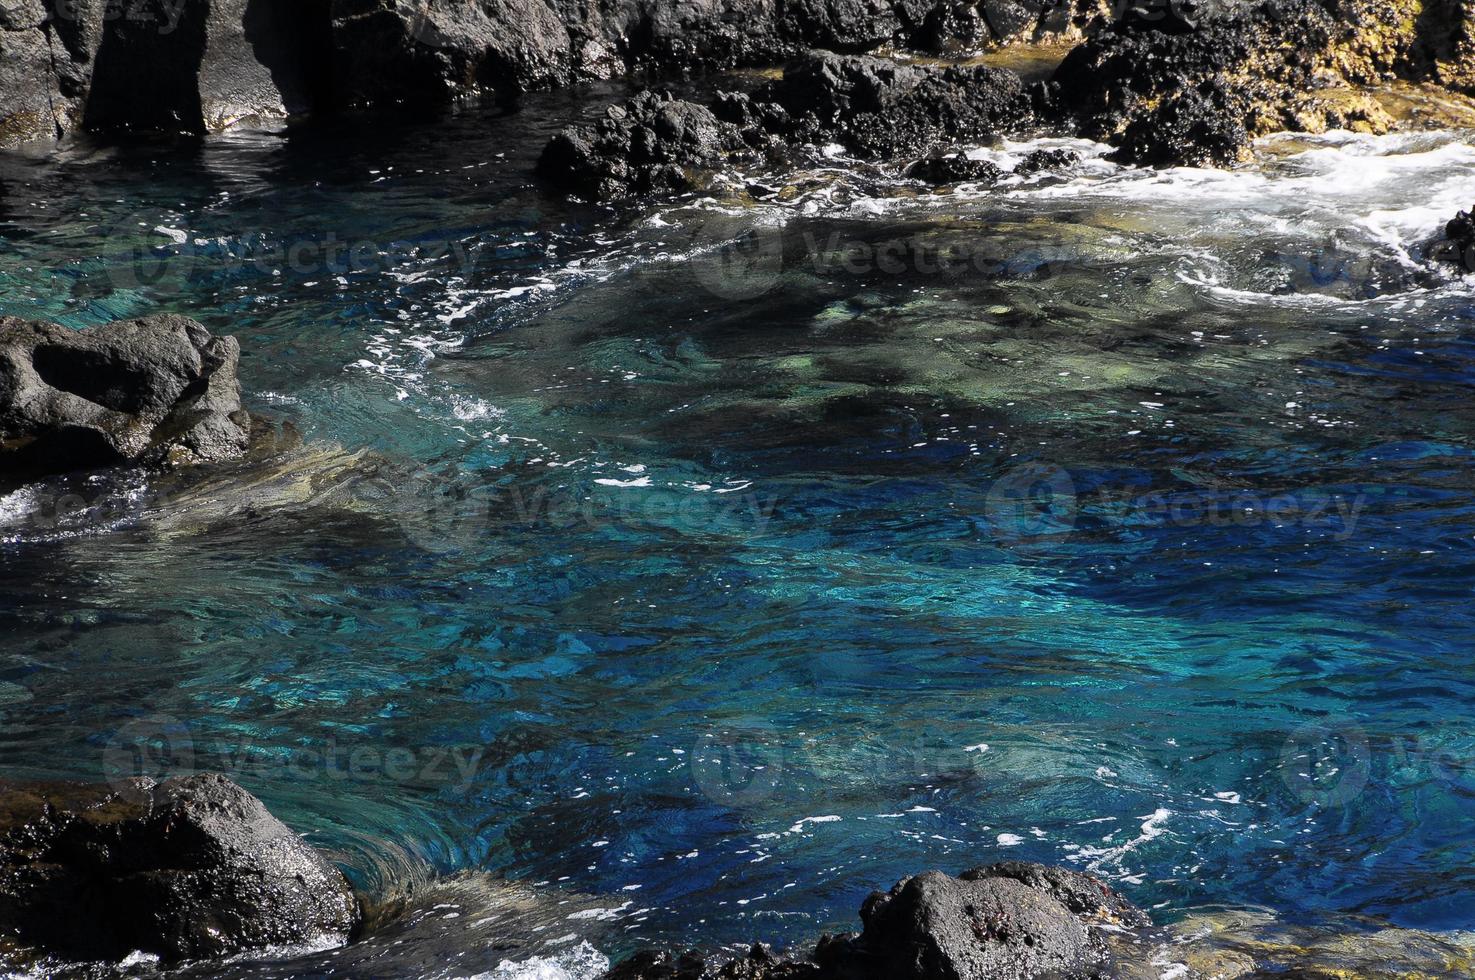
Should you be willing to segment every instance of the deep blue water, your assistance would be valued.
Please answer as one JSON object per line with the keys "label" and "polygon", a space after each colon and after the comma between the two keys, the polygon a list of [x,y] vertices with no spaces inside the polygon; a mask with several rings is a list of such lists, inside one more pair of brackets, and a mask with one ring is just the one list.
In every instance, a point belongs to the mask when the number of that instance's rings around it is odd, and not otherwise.
{"label": "deep blue water", "polygon": [[515,114],[235,137],[0,160],[0,313],[85,325],[170,309],[240,338],[249,407],[305,440],[302,488],[222,492],[254,507],[223,516],[216,496],[128,475],[30,489],[0,500],[0,776],[102,778],[124,772],[223,768],[380,891],[411,869],[482,869],[621,905],[606,953],[645,943],[797,942],[850,924],[865,892],[928,866],[954,870],[1006,857],[1066,863],[1111,879],[1165,921],[1214,904],[1267,906],[1286,919],[1356,913],[1428,930],[1475,930],[1475,469],[1475,287],[1421,263],[1416,248],[1469,197],[1475,154],[1460,133],[1270,145],[1262,166],[1234,174],[1126,172],[1093,157],[1074,174],[998,192],[921,195],[890,175],[841,162],[766,180],[789,189],[761,204],[722,194],[619,214],[560,203],[531,182],[530,165],[547,134],[595,103],[559,95]]}

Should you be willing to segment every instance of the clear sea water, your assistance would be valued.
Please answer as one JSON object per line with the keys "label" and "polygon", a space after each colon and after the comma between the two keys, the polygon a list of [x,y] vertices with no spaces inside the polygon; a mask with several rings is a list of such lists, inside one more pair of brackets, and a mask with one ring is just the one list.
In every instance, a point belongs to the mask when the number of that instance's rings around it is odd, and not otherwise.
{"label": "clear sea water", "polygon": [[[483,871],[590,910],[554,915],[546,935],[575,975],[638,945],[798,944],[853,923],[864,894],[912,872],[1018,858],[1065,864],[1111,880],[1164,923],[1219,906],[1268,908],[1286,922],[1359,915],[1433,932],[1475,929],[1475,288],[1418,251],[1473,194],[1475,155],[1467,133],[1267,140],[1260,164],[1235,173],[1121,170],[1084,142],[1079,167],[993,190],[933,192],[836,156],[796,173],[734,175],[705,194],[619,213],[560,202],[533,183],[530,167],[548,134],[600,102],[574,94],[535,99],[514,116],[487,112],[0,158],[0,313],[83,325],[177,310],[241,341],[248,407],[303,443],[216,476],[73,478],[0,496],[0,776],[85,778],[227,770],[379,897],[455,871]],[[470,949],[434,968],[457,977],[490,968]],[[1016,158],[1036,143],[976,151]]]}

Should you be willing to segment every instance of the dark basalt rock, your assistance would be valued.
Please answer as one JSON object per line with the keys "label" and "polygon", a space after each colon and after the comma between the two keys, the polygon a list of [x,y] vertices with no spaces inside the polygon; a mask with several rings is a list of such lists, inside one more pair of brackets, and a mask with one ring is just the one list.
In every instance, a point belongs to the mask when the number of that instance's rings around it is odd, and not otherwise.
{"label": "dark basalt rock", "polygon": [[929,156],[911,165],[906,172],[908,176],[935,185],[942,185],[966,182],[996,183],[1004,177],[1004,171],[991,161],[969,159],[964,153],[945,154],[939,153]]}
{"label": "dark basalt rock", "polygon": [[966,871],[958,877],[962,880],[1012,879],[1051,896],[1071,912],[1091,924],[1138,928],[1148,928],[1153,924],[1147,915],[1106,884],[1087,874],[1053,866],[1021,861],[1007,861]]}
{"label": "dark basalt rock", "polygon": [[770,101],[782,107],[792,119],[790,138],[814,143],[838,142],[857,155],[873,158],[891,158],[923,152],[941,142],[990,137],[1023,126],[1034,119],[1032,100],[1015,72],[983,66],[936,68],[906,65],[887,59],[812,51],[786,66],[782,79],[755,95],[755,99]]}
{"label": "dark basalt rock", "polygon": [[602,980],[959,980],[1086,980],[1106,975],[1108,951],[1096,928],[1137,929],[1152,925],[1147,916],[1099,880],[1078,872],[1021,862],[1007,862],[969,871],[956,878],[934,871],[901,881],[889,893],[873,893],[860,910],[865,929],[859,936],[823,937],[808,959],[782,959],[760,945],[743,958],[716,966],[690,954],[677,958],[663,952],[642,952],[615,967]]}
{"label": "dark basalt rock", "polygon": [[1227,167],[1244,161],[1248,157],[1252,137],[1243,122],[1244,108],[1237,96],[1218,79],[1197,89],[1190,88],[1165,97],[1161,102],[1130,122],[1120,137],[1116,158],[1148,166]]}
{"label": "dark basalt rock", "polygon": [[75,331],[49,322],[0,318],[0,471],[6,480],[25,480],[46,474],[129,463],[152,465],[186,465],[235,457],[247,449],[251,421],[241,405],[237,369],[240,349],[234,338],[214,338],[199,323],[179,315],[162,315]]}
{"label": "dark basalt rock", "polygon": [[[1460,73],[1429,51],[1455,52],[1458,44],[1434,44],[1435,35],[1475,25],[1475,2],[1464,0],[1270,0],[1188,4],[1160,0],[1089,38],[1064,58],[1040,103],[1047,117],[1076,124],[1084,136],[1117,144],[1121,161],[1154,165],[1226,165],[1249,159],[1251,139],[1279,130],[1320,132],[1342,126],[1373,133],[1385,132],[1393,120],[1355,87],[1398,77],[1435,80],[1458,88]],[[1328,98],[1325,94],[1340,90],[1349,98]]]}
{"label": "dark basalt rock", "polygon": [[1429,250],[1430,257],[1436,260],[1457,265],[1467,272],[1475,272],[1475,207],[1468,211],[1461,211],[1447,224],[1443,239],[1434,243]]}
{"label": "dark basalt rock", "polygon": [[984,67],[925,68],[867,56],[811,52],[787,65],[783,78],[751,94],[723,93],[708,108],[658,92],[643,92],[596,123],[570,128],[551,139],[539,163],[539,173],[557,188],[594,200],[610,201],[648,193],[686,190],[700,183],[700,175],[735,155],[782,160],[803,147],[837,143],[856,155],[874,159],[893,159],[924,154],[939,144],[984,138],[1021,126],[1034,117],[1031,98],[1014,72]]}
{"label": "dark basalt rock", "polygon": [[1005,978],[1093,976],[1106,955],[1105,945],[1085,923],[1052,895],[1013,878],[985,876],[957,879],[938,872],[929,872],[900,882],[888,893],[874,893],[860,911],[865,927],[849,954],[840,958],[839,973],[843,976],[887,978],[891,980],[999,980]]}
{"label": "dark basalt rock", "polygon": [[136,778],[110,786],[0,783],[0,929],[22,944],[72,957],[116,958],[141,949],[171,961],[222,956],[273,945],[345,943],[358,923],[359,909],[345,878],[243,789],[222,776],[208,774],[162,783]]}
{"label": "dark basalt rock", "polygon": [[1057,149],[1051,150],[1039,149],[1027,154],[1014,169],[1014,174],[1023,177],[1032,176],[1044,171],[1062,169],[1079,163],[1081,159],[1077,152],[1066,149]]}
{"label": "dark basalt rock", "polygon": [[727,153],[738,149],[744,144],[737,128],[718,119],[710,108],[676,98],[667,92],[645,91],[621,106],[610,106],[603,119],[591,126],[572,127],[557,135],[546,146],[538,165],[540,175],[559,187],[593,201],[615,201],[632,195],[677,192],[694,187],[702,170],[719,166]]}

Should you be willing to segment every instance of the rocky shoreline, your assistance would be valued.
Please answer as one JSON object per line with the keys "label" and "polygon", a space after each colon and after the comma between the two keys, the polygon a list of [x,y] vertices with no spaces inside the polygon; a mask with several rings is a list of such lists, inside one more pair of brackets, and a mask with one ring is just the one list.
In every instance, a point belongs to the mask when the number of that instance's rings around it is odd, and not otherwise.
{"label": "rocky shoreline", "polygon": [[[371,105],[442,106],[474,95],[511,105],[519,94],[589,79],[787,63],[780,78],[698,103],[652,88],[551,139],[538,169],[550,186],[592,202],[617,203],[699,189],[729,163],[783,166],[828,144],[861,159],[884,161],[929,184],[999,182],[1005,172],[965,154],[962,145],[1021,133],[1064,133],[1112,144],[1117,161],[1146,166],[1232,166],[1248,160],[1253,139],[1276,131],[1386,133],[1397,124],[1368,88],[1395,79],[1475,95],[1475,4],[1467,0],[1285,0],[1276,3],[1109,7],[1103,0],[1016,0],[978,5],[893,0],[810,2],[721,0],[679,8],[620,0],[599,6],[519,0],[396,4],[343,0],[272,4],[225,0],[186,6],[151,0],[113,18],[100,0],[55,5],[29,0],[0,10],[0,89],[10,96],[0,127],[0,146],[65,139],[82,132],[202,132]],[[170,964],[287,946],[322,949],[359,938],[365,916],[346,878],[233,782],[215,775],[167,783],[133,779],[119,786],[9,784],[0,790],[0,924],[9,942],[70,957],[118,959],[140,950]],[[238,344],[184,317],[165,314],[76,332],[48,322],[0,318],[0,488],[63,473],[133,464],[154,471],[239,460],[253,448],[253,420],[242,405]],[[1009,861],[951,875],[929,870],[866,899],[859,934],[825,937],[799,957],[780,957],[762,945],[733,960],[651,949],[624,960],[604,974],[610,980],[861,980],[994,980],[1112,975],[1115,938],[1153,929],[1148,916],[1095,877],[1058,868]],[[1039,41],[1075,45],[1043,82],[962,58],[985,47]],[[1427,256],[1475,272],[1475,219],[1461,211]],[[1060,150],[1031,155],[1015,173],[1070,168],[1076,159]],[[891,57],[898,50],[960,59],[944,65]]]}
{"label": "rocky shoreline", "polygon": [[[286,948],[325,950],[343,946],[359,932],[363,908],[343,875],[272,816],[257,799],[223,775],[205,774],[158,783],[142,777],[107,785],[68,783],[0,783],[0,933],[23,948],[72,960],[116,961],[143,953],[169,965]],[[1097,977],[1111,958],[1101,930],[1139,930],[1152,926],[1147,916],[1102,882],[1086,874],[1022,862],[1005,862],[964,872],[955,878],[934,870],[900,881],[889,892],[872,894],[861,907],[862,933],[823,937],[809,957],[780,958],[760,944],[746,956],[721,963],[654,950],[635,954],[606,973],[608,980],[660,980],[703,977],[784,980],[884,977],[900,980],[1024,980],[1031,977]]]}
{"label": "rocky shoreline", "polygon": [[[108,784],[0,782],[0,967],[20,975],[87,978],[151,975],[256,977],[445,975],[452,964],[475,976],[567,975],[602,980],[1051,980],[1466,975],[1475,965],[1475,947],[1462,938],[1393,928],[1369,920],[1291,924],[1252,908],[1196,914],[1162,927],[1118,892],[1090,874],[1031,862],[1003,861],[959,873],[925,871],[868,896],[859,910],[860,932],[821,936],[812,948],[779,953],[760,942],[739,955],[647,948],[611,964],[589,942],[619,942],[600,898],[466,874],[426,882],[398,897],[357,893],[337,867],[269,813],[256,798],[223,775],[203,774],[164,781],[133,777]],[[569,935],[571,919],[588,925]]]}
{"label": "rocky shoreline", "polygon": [[[791,62],[783,80],[749,96],[728,96],[701,108],[646,92],[597,125],[556,140],[546,172],[558,185],[577,193],[661,191],[681,186],[672,168],[699,170],[732,153],[773,156],[778,148],[835,140],[861,155],[890,158],[945,150],[947,143],[1042,128],[1112,143],[1121,161],[1149,165],[1227,166],[1246,160],[1252,138],[1280,130],[1317,133],[1338,127],[1379,134],[1395,124],[1368,88],[1397,79],[1475,95],[1475,4],[1467,0],[1202,0],[1164,0],[1111,4],[1103,0],[991,0],[972,6],[945,0],[834,0],[824,3],[729,0],[685,7],[635,2],[549,5],[542,0],[417,2],[212,0],[201,5],[139,0],[119,11],[99,0],[28,0],[0,14],[0,91],[7,94],[0,146],[61,139],[82,132],[210,132],[241,125],[389,104],[426,109],[475,96],[512,106],[522,93],[627,75],[648,79]],[[855,55],[909,54],[956,59],[1010,44],[1043,42],[1070,48],[1048,81],[1028,85],[1011,69],[856,61]],[[650,165],[602,184],[579,172],[623,153]],[[818,66],[866,77],[834,80],[812,103],[805,98]],[[867,87],[838,97],[854,81]]]}

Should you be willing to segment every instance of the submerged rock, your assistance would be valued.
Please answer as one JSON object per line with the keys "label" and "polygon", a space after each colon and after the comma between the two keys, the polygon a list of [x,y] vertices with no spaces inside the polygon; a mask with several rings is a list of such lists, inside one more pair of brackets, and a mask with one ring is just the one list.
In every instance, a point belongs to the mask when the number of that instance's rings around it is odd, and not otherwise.
{"label": "submerged rock", "polygon": [[1099,880],[1083,873],[1022,862],[1007,862],[969,871],[956,878],[934,871],[903,880],[887,893],[873,893],[860,910],[864,928],[860,936],[824,937],[808,959],[782,959],[760,945],[743,958],[715,966],[691,954],[679,957],[651,950],[635,955],[610,971],[603,980],[698,980],[704,978],[775,980],[1024,980],[1047,977],[1063,980],[1101,976],[1110,955],[1098,928],[1130,931],[1152,925],[1146,915]]}
{"label": "submerged rock", "polygon": [[162,783],[132,778],[113,787],[65,783],[31,784],[0,783],[0,928],[22,944],[74,957],[117,958],[139,949],[169,960],[208,958],[279,945],[342,945],[358,925],[359,908],[344,876],[269,813],[256,798],[223,776],[207,774]]}
{"label": "submerged rock", "polygon": [[161,315],[75,331],[50,322],[0,318],[0,460],[6,478],[23,481],[40,475],[133,462],[148,465],[182,465],[227,459],[245,452],[249,439],[250,418],[241,406],[238,377],[239,345],[233,337],[212,337],[200,323],[178,315]]}

